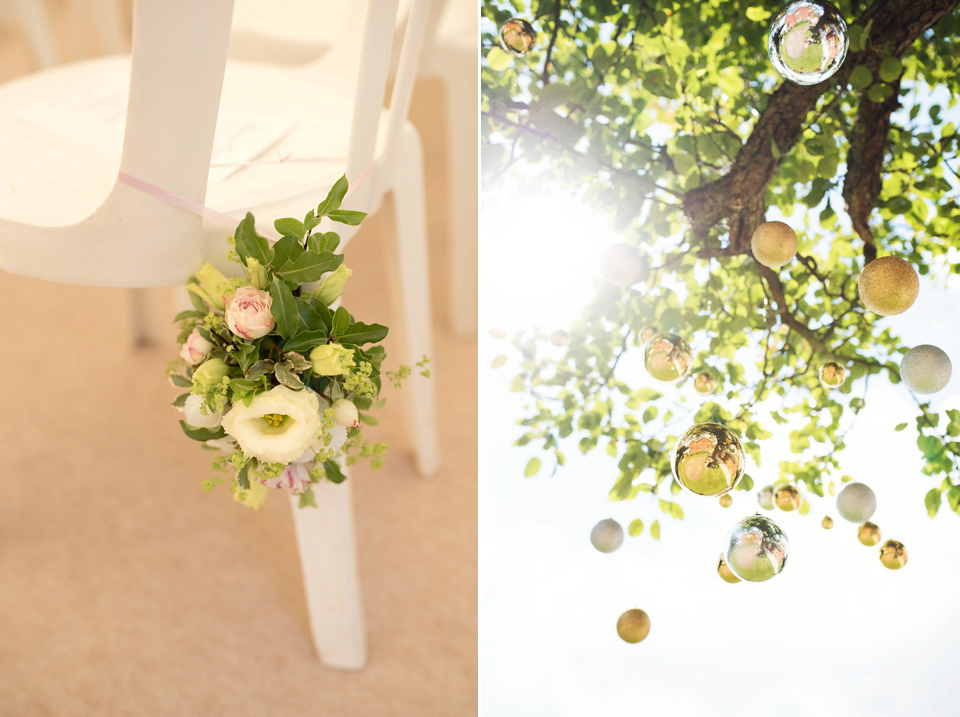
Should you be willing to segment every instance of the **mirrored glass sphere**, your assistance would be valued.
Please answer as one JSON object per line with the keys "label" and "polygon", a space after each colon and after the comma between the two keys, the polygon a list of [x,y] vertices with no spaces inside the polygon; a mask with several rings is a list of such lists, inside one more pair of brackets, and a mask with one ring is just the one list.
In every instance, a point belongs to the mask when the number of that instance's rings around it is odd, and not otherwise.
{"label": "mirrored glass sphere", "polygon": [[876,509],[876,498],[874,492],[867,485],[857,482],[845,484],[837,496],[836,503],[837,511],[845,520],[856,523],[861,523],[871,518]]}
{"label": "mirrored glass sphere", "polygon": [[820,379],[824,386],[831,388],[839,387],[843,383],[845,376],[845,369],[839,364],[835,362],[827,362],[820,367],[819,374]]}
{"label": "mirrored glass sphere", "polygon": [[649,633],[651,624],[649,616],[641,609],[634,608],[626,611],[620,615],[617,621],[616,629],[618,634],[625,642],[633,644],[638,643],[645,639]]}
{"label": "mirrored glass sphere", "polygon": [[674,383],[686,376],[692,365],[692,352],[686,341],[675,334],[669,333],[658,333],[651,337],[644,347],[644,360],[645,366],[650,375],[657,380],[669,383]]}
{"label": "mirrored glass sphere", "polygon": [[640,338],[641,344],[644,344],[650,340],[658,331],[655,326],[646,326],[641,330],[640,334]]}
{"label": "mirrored glass sphere", "polygon": [[904,546],[901,542],[893,540],[887,540],[880,549],[880,561],[886,567],[892,570],[897,570],[903,567],[907,561],[907,552]]}
{"label": "mirrored glass sphere", "polygon": [[500,42],[504,50],[513,55],[519,57],[525,56],[533,49],[536,39],[535,30],[529,22],[521,18],[511,18],[502,25],[500,32]]}
{"label": "mirrored glass sphere", "polygon": [[671,467],[676,480],[694,494],[708,496],[720,496],[732,490],[741,479],[744,473],[746,456],[739,438],[732,430],[720,424],[707,422],[694,425],[679,437],[674,449]]}
{"label": "mirrored glass sphere", "polygon": [[618,522],[612,519],[606,519],[600,521],[591,531],[590,539],[593,546],[599,551],[605,553],[610,553],[618,549],[622,544],[624,537],[624,533],[623,529]]}
{"label": "mirrored glass sphere", "polygon": [[735,575],[734,575],[725,562],[723,554],[719,556],[717,571],[719,575],[725,582],[733,584],[742,581]]}
{"label": "mirrored glass sphere", "polygon": [[694,387],[697,392],[703,394],[708,394],[713,393],[716,388],[716,380],[714,376],[711,372],[705,371],[696,374],[694,378]]}
{"label": "mirrored glass sphere", "polygon": [[789,549],[787,537],[775,522],[764,516],[758,514],[741,520],[729,534],[727,547],[724,557],[728,567],[740,579],[755,582],[767,580],[782,571],[785,565]]}
{"label": "mirrored glass sphere", "polygon": [[933,345],[923,344],[914,347],[907,351],[901,360],[900,369],[902,379],[913,392],[926,395],[936,393],[944,388],[950,380],[952,373],[952,365],[948,355],[941,349]]}
{"label": "mirrored glass sphere", "polygon": [[848,48],[847,24],[839,11],[830,2],[818,1],[795,1],[786,6],[773,21],[768,36],[768,52],[773,65],[783,77],[801,85],[812,85],[827,79],[837,71],[843,62]]}
{"label": "mirrored glass sphere", "polygon": [[773,486],[767,486],[757,493],[758,502],[761,507],[767,510],[773,510],[775,506],[774,499],[774,491]]}
{"label": "mirrored glass sphere", "polygon": [[794,485],[786,484],[778,487],[774,493],[774,501],[777,507],[784,511],[788,512],[798,509],[802,502],[802,498],[798,489]]}
{"label": "mirrored glass sphere", "polygon": [[880,529],[877,525],[871,522],[864,522],[858,529],[858,538],[861,543],[866,546],[874,546],[880,543],[882,538]]}

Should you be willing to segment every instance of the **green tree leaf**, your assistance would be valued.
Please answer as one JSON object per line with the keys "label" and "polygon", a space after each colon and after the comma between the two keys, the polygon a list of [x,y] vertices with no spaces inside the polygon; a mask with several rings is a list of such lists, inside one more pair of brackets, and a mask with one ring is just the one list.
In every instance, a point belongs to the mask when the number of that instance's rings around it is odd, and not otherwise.
{"label": "green tree leaf", "polygon": [[541,467],[541,463],[540,459],[536,457],[532,457],[528,462],[524,470],[524,475],[528,478],[532,477],[538,473]]}
{"label": "green tree leaf", "polygon": [[277,330],[281,337],[289,339],[296,333],[299,320],[299,316],[292,292],[286,284],[275,275],[269,290],[272,299],[271,312],[276,322]]}

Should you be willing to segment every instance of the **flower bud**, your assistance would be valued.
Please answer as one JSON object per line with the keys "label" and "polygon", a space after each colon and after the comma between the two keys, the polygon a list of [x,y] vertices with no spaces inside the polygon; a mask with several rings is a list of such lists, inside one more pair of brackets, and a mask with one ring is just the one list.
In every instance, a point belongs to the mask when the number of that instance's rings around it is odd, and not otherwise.
{"label": "flower bud", "polygon": [[200,334],[195,327],[187,338],[180,351],[180,357],[189,365],[193,366],[199,364],[210,352],[213,348],[212,344]]}
{"label": "flower bud", "polygon": [[224,310],[224,297],[218,292],[218,287],[222,284],[228,281],[227,277],[208,262],[203,265],[200,270],[197,271],[195,275],[199,282],[199,286],[193,283],[186,285],[188,289],[199,296],[210,305],[215,308],[220,310]]}
{"label": "flower bud", "polygon": [[266,267],[253,257],[248,257],[246,266],[250,283],[253,287],[259,290],[266,290],[270,283],[268,276]]}
{"label": "flower bud", "polygon": [[200,387],[212,385],[220,383],[222,378],[229,374],[229,367],[220,359],[214,358],[206,361],[195,369],[193,376],[193,383],[195,387]]}
{"label": "flower bud", "polygon": [[343,292],[346,281],[352,274],[352,270],[341,264],[336,270],[326,276],[314,292],[314,297],[319,299],[328,305],[334,302]]}
{"label": "flower bud", "polygon": [[204,414],[201,410],[203,399],[200,395],[194,394],[190,394],[187,398],[183,407],[184,421],[190,426],[197,428],[215,429],[220,426],[222,418],[221,414],[211,411]]}
{"label": "flower bud", "polygon": [[346,399],[341,398],[333,403],[332,407],[333,413],[333,419],[336,424],[347,427],[359,427],[358,415],[358,411],[354,403]]}
{"label": "flower bud", "polygon": [[314,374],[325,376],[341,375],[349,372],[349,368],[355,365],[353,358],[353,349],[349,349],[335,343],[318,346],[312,350],[309,358],[313,365]]}

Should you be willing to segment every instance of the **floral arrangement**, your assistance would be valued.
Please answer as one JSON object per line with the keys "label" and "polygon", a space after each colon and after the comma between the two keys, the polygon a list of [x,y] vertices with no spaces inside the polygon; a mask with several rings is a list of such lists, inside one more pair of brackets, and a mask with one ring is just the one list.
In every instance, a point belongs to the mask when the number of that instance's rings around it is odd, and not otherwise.
{"label": "floral arrangement", "polygon": [[[364,441],[361,424],[378,424],[367,412],[384,404],[379,398],[384,350],[379,344],[388,334],[387,326],[358,322],[343,306],[335,306],[352,271],[343,266],[343,254],[334,254],[341,238],[334,232],[314,232],[322,218],[358,226],[367,214],[339,208],[348,188],[346,177],[340,178],[323,202],[301,221],[290,217],[276,220],[275,227],[282,237],[273,244],[256,232],[253,215],[248,212],[229,241],[227,259],[242,266],[244,278],[229,278],[207,262],[186,284],[194,309],[178,313],[174,320],[180,324],[180,360],[172,363],[167,373],[173,385],[188,389],[172,403],[184,414],[180,425],[188,437],[221,452],[212,462],[215,476],[202,482],[206,492],[225,481],[223,475],[232,469],[231,489],[236,500],[257,509],[265,500],[270,488],[285,488],[299,496],[299,506],[316,505],[312,487],[321,480],[344,481],[339,459],[349,465],[364,457],[374,470],[381,465],[387,444]],[[396,372],[384,372],[397,389],[412,370],[402,364]],[[416,365],[429,377],[426,356]]]}

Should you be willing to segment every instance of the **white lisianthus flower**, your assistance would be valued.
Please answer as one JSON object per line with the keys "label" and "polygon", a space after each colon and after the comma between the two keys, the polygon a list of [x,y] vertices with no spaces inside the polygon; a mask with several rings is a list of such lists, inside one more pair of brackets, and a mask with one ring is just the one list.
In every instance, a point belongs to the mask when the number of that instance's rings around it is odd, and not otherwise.
{"label": "white lisianthus flower", "polygon": [[190,394],[187,398],[183,407],[184,421],[189,425],[195,428],[201,428],[214,429],[220,426],[222,417],[221,414],[211,411],[204,413],[200,410],[203,402],[203,397],[196,394]]}
{"label": "white lisianthus flower", "polygon": [[268,480],[264,483],[267,487],[279,489],[285,487],[289,489],[292,494],[301,494],[311,482],[308,468],[304,464],[298,463],[291,463],[283,472],[277,476]]}
{"label": "white lisianthus flower", "polygon": [[241,402],[235,403],[223,418],[222,425],[226,433],[235,439],[245,455],[266,462],[288,464],[296,459],[314,442],[323,427],[317,394],[307,390],[295,391],[285,386],[277,386],[266,392],[256,395],[247,407]]}

